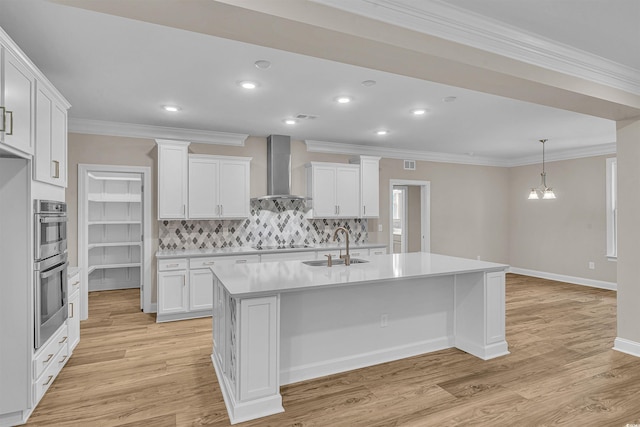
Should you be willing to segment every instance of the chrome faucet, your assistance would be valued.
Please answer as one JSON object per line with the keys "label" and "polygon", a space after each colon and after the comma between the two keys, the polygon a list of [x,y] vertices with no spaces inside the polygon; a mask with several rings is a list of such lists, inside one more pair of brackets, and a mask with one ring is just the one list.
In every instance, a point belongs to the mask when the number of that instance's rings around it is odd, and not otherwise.
{"label": "chrome faucet", "polygon": [[346,254],[343,256],[340,248],[340,253],[339,258],[344,259],[345,265],[345,266],[349,266],[351,261],[350,259],[349,248],[349,234],[348,230],[344,227],[338,227],[335,231],[333,237],[333,241],[336,241],[337,237],[339,231],[343,231],[346,237]]}

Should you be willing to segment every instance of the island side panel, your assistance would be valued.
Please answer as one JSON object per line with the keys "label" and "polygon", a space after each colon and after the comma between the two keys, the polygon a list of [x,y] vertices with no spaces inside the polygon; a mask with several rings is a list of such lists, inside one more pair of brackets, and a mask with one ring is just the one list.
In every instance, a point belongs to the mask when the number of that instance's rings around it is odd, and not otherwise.
{"label": "island side panel", "polygon": [[455,276],[455,346],[464,351],[485,360],[509,354],[505,336],[505,274],[503,270],[496,272],[483,272],[460,274]]}
{"label": "island side panel", "polygon": [[281,294],[281,347],[280,380],[282,385],[377,364],[452,347],[453,342],[454,276],[439,276],[406,279],[397,281],[381,282]]}

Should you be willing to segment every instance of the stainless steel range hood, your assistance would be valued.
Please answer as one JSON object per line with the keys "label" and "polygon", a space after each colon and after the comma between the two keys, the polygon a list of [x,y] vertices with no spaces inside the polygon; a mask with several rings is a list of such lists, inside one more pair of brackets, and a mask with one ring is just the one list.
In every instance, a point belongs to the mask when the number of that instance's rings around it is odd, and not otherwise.
{"label": "stainless steel range hood", "polygon": [[304,200],[305,198],[301,196],[291,195],[291,143],[290,136],[280,135],[270,135],[267,139],[267,195],[257,198],[257,200],[271,200],[275,199]]}

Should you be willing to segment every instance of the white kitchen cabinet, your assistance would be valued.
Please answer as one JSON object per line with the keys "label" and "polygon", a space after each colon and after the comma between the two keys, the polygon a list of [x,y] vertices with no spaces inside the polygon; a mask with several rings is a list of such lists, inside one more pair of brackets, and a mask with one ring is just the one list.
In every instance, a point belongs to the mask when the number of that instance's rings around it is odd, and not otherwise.
{"label": "white kitchen cabinet", "polygon": [[34,179],[43,182],[63,187],[67,187],[67,110],[51,91],[43,85],[37,84],[36,99],[36,129],[34,167]]}
{"label": "white kitchen cabinet", "polygon": [[312,162],[306,165],[307,187],[307,196],[311,199],[312,217],[317,218],[355,218],[359,216],[360,210],[360,166],[343,164]]}
{"label": "white kitchen cabinet", "polygon": [[68,316],[67,320],[68,340],[68,354],[71,355],[73,351],[77,346],[80,340],[80,318],[81,314],[80,305],[80,285],[81,275],[79,271],[68,279],[67,293],[68,297]]}
{"label": "white kitchen cabinet", "polygon": [[190,271],[189,282],[189,311],[211,310],[213,307],[213,274],[211,270],[207,268],[208,269],[198,269]]}
{"label": "white kitchen cabinet", "polygon": [[375,218],[379,217],[379,165],[380,157],[368,156],[361,156],[351,160],[351,164],[360,164],[360,212],[359,216],[363,218]]}
{"label": "white kitchen cabinet", "polygon": [[33,154],[34,140],[34,123],[33,119],[35,87],[36,81],[34,75],[23,62],[18,59],[9,49],[0,45],[0,54],[2,58],[2,67],[0,67],[0,121],[0,143],[26,154]]}
{"label": "white kitchen cabinet", "polygon": [[251,158],[237,157],[228,157],[204,155],[189,155],[189,178],[188,182],[189,200],[188,218],[193,219],[245,218],[250,215],[250,164]]}
{"label": "white kitchen cabinet", "polygon": [[186,270],[179,270],[175,271],[166,271],[158,273],[158,290],[157,294],[158,298],[158,321],[160,321],[160,316],[179,313],[184,313],[188,311],[188,274]]}
{"label": "white kitchen cabinet", "polygon": [[189,142],[165,140],[156,140],[158,147],[158,219],[187,219],[188,186],[188,148]]}

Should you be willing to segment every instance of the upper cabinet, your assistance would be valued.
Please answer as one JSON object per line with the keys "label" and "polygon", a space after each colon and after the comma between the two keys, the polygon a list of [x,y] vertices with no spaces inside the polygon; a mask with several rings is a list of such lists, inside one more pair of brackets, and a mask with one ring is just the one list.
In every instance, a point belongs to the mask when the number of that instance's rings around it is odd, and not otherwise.
{"label": "upper cabinet", "polygon": [[67,109],[54,94],[43,85],[37,85],[36,98],[36,152],[34,170],[34,179],[51,184],[63,187],[67,187]]}
{"label": "upper cabinet", "polygon": [[329,163],[311,162],[306,165],[307,189],[307,195],[310,199],[313,218],[355,218],[360,216],[360,166],[356,165]]}
{"label": "upper cabinet", "polygon": [[204,155],[189,155],[188,150],[189,142],[161,140],[156,140],[158,147],[158,219],[218,219],[245,218],[250,215],[250,164],[251,158]]}
{"label": "upper cabinet", "polygon": [[189,190],[188,215],[189,219],[245,218],[250,215],[250,164],[251,158],[202,155],[189,155]]}
{"label": "upper cabinet", "polygon": [[33,120],[35,85],[35,77],[23,63],[5,46],[0,45],[0,54],[2,58],[2,67],[0,67],[0,144],[7,146],[29,155],[33,154],[34,140],[34,124]]}
{"label": "upper cabinet", "polygon": [[368,156],[359,156],[349,162],[360,165],[360,212],[359,216],[363,218],[375,218],[379,217],[379,165],[380,157]]}
{"label": "upper cabinet", "polygon": [[188,184],[188,142],[164,140],[156,140],[158,147],[158,219],[187,219]]}

